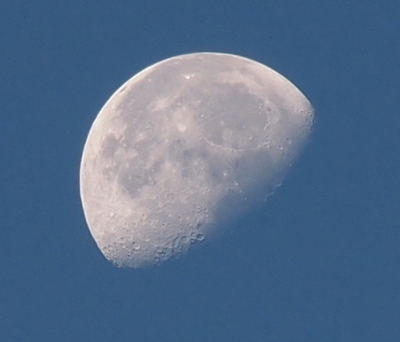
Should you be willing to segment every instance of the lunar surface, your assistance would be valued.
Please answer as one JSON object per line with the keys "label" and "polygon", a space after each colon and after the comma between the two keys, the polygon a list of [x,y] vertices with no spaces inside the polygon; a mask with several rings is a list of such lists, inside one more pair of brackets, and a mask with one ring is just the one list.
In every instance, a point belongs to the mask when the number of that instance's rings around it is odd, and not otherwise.
{"label": "lunar surface", "polygon": [[103,107],[92,125],[83,152],[80,173],[80,189],[85,217],[94,240],[106,258],[121,267],[147,267],[184,254],[193,246],[198,246],[219,235],[249,210],[268,197],[281,182],[288,168],[299,154],[310,133],[314,114],[312,106],[305,96],[288,80],[263,64],[238,56],[219,53],[195,53],[170,58],[150,66],[130,79],[117,90]]}

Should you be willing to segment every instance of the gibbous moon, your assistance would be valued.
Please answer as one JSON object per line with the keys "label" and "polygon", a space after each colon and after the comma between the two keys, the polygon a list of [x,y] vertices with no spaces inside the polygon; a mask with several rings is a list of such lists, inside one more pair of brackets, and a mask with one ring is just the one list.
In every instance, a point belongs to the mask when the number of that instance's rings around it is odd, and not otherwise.
{"label": "gibbous moon", "polygon": [[218,235],[273,192],[281,183],[286,171],[299,154],[310,133],[314,112],[308,99],[286,78],[262,64],[240,56],[220,53],[194,53],[170,58],[150,66],[130,79],[117,90],[103,107],[92,125],[83,152],[80,171],[80,191],[86,220],[94,240],[105,257],[117,265],[138,268],[150,266],[183,255],[193,246],[200,245]]}

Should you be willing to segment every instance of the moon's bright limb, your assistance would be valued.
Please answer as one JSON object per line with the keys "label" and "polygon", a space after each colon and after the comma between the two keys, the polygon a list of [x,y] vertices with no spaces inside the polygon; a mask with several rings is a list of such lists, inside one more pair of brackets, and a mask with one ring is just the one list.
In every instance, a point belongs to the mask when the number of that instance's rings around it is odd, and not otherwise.
{"label": "moon's bright limb", "polygon": [[234,55],[217,53],[195,53],[171,58],[152,65],[133,77],[118,89],[103,107],[93,124],[84,148],[80,172],[80,188],[85,216],[92,235],[105,257],[119,266],[140,267],[152,265],[184,253],[193,245],[210,238],[272,192],[280,183],[287,169],[298,154],[308,137],[313,121],[313,108],[304,95],[288,80],[268,67],[252,60]]}

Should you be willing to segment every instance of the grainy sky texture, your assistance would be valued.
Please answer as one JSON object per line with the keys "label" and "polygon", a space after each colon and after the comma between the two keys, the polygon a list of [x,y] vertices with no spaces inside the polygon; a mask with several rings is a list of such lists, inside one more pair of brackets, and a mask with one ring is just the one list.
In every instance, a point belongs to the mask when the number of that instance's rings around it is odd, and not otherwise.
{"label": "grainy sky texture", "polygon": [[[227,1],[104,1],[20,1],[1,1],[0,8],[0,161],[0,338],[1,342],[84,341],[101,341],[282,342],[338,341],[391,342],[400,340],[400,212],[399,208],[400,130],[400,2],[387,0],[319,1]],[[203,51],[227,52],[248,57],[272,67],[299,87],[316,107],[316,122],[311,142],[287,179],[261,210],[248,216],[230,233],[211,245],[193,252],[183,259],[148,270],[118,269],[107,262],[97,248],[86,226],[79,197],[79,164],[84,143],[91,124],[106,100],[126,80],[147,66],[174,55]]]}

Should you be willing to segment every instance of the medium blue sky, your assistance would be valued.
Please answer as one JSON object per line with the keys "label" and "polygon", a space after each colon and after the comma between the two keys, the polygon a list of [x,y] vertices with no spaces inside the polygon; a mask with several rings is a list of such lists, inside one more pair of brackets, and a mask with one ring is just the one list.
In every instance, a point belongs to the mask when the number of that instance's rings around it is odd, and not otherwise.
{"label": "medium blue sky", "polygon": [[[28,341],[200,341],[272,341],[276,342],[327,341],[396,341],[400,339],[400,212],[399,208],[400,86],[400,2],[360,0],[346,1],[190,1],[92,1],[15,1],[0,3],[0,116],[0,194],[0,341]],[[283,185],[261,210],[246,217],[230,234],[180,260],[144,271],[116,268],[107,262],[98,250],[86,226],[79,197],[79,164],[84,143],[91,124],[103,104],[120,85],[143,68],[170,56],[199,51],[228,52],[251,58],[272,67],[299,87],[316,107],[316,121],[311,142]]]}

